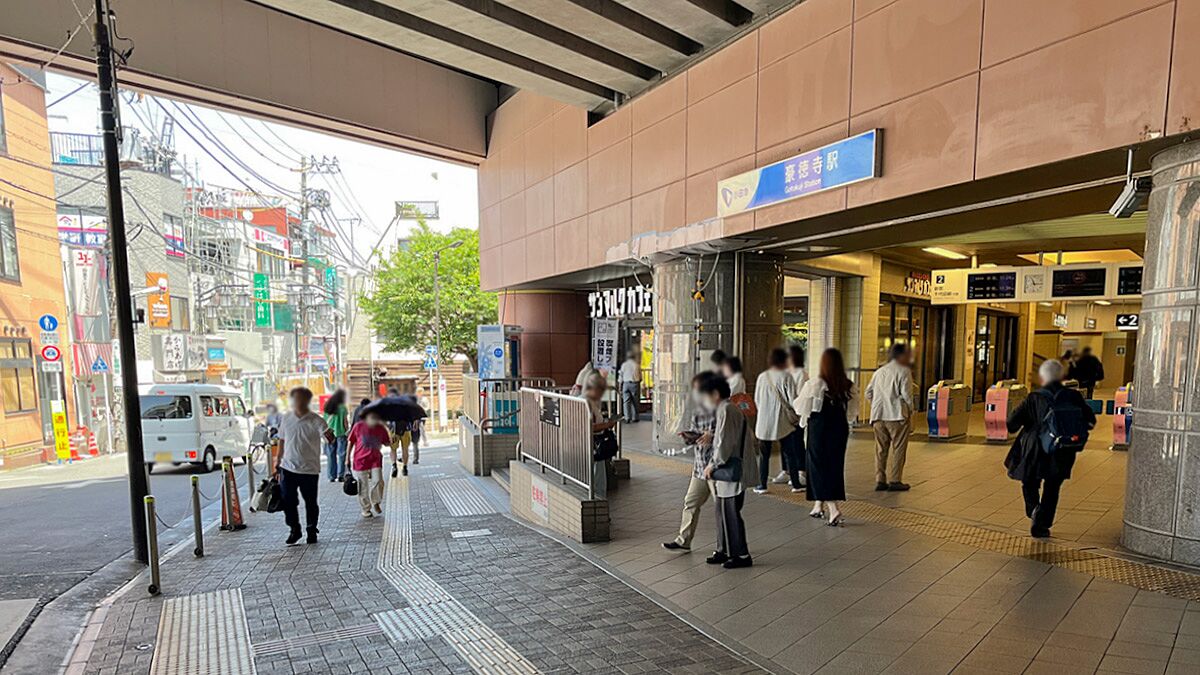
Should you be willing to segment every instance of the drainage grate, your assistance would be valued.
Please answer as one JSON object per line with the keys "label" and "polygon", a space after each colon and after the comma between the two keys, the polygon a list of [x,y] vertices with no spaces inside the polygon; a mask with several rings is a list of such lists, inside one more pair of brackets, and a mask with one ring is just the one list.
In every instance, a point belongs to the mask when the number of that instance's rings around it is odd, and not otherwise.
{"label": "drainage grate", "polygon": [[[1099,549],[1079,549],[1053,542],[881,506],[861,501],[843,502],[842,510],[848,517],[904,529],[912,532],[985,550],[1041,562],[1149,591],[1155,591],[1187,600],[1200,601],[1200,575],[1115,557]],[[638,453],[628,453],[636,463],[679,474],[690,474],[690,464]],[[807,502],[802,496],[785,493],[768,495],[779,500],[807,506]]]}
{"label": "drainage grate", "polygon": [[436,481],[433,485],[437,494],[452,516],[462,516],[483,515],[496,513],[496,509],[479,490],[470,479],[461,478]]}
{"label": "drainage grate", "polygon": [[290,638],[286,638],[255,644],[252,649],[256,658],[283,653],[291,650],[326,644],[359,637],[379,634],[385,631],[377,624],[366,624],[358,626],[343,628]]}
{"label": "drainage grate", "polygon": [[167,599],[163,605],[153,659],[150,670],[151,675],[193,675],[201,673],[226,673],[242,675],[254,675],[255,669],[242,596],[240,588]]}
{"label": "drainage grate", "polygon": [[447,601],[409,607],[377,614],[373,617],[386,634],[396,642],[405,642],[413,640],[433,638],[446,633],[478,625],[478,620],[457,601],[450,599]]}

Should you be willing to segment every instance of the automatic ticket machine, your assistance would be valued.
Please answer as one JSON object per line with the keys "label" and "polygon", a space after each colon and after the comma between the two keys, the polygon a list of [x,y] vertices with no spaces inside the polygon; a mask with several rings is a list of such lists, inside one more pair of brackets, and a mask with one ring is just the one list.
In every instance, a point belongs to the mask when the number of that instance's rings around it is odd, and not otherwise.
{"label": "automatic ticket machine", "polygon": [[927,401],[927,418],[929,430],[928,435],[930,439],[941,440],[948,440],[965,437],[967,433],[970,402],[971,397],[970,389],[957,380],[940,380],[928,390]]}
{"label": "automatic ticket machine", "polygon": [[987,442],[1007,442],[1011,438],[1007,428],[1007,421],[1009,414],[1021,404],[1029,394],[1028,387],[1014,379],[1000,380],[988,388],[986,392],[984,417],[986,438]]}
{"label": "automatic ticket machine", "polygon": [[1128,383],[1116,390],[1113,403],[1113,437],[1112,450],[1128,450],[1132,429],[1133,401],[1133,383]]}

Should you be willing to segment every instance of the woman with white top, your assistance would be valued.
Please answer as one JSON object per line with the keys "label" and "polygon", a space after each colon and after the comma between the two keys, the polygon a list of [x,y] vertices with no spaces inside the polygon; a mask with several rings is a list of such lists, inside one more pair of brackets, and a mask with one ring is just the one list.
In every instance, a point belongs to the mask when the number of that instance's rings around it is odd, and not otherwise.
{"label": "woman with white top", "polygon": [[857,414],[857,393],[853,384],[846,374],[842,355],[838,350],[830,348],[822,354],[818,376],[809,380],[795,401],[795,407],[806,435],[807,498],[815,504],[809,516],[820,519],[828,511],[828,526],[839,526],[844,521],[837,502],[845,500],[845,457],[851,423]]}
{"label": "woman with white top", "polygon": [[722,374],[730,389],[730,396],[745,393],[746,389],[746,385],[743,373],[743,367],[739,357],[735,356],[728,356],[721,365]]}

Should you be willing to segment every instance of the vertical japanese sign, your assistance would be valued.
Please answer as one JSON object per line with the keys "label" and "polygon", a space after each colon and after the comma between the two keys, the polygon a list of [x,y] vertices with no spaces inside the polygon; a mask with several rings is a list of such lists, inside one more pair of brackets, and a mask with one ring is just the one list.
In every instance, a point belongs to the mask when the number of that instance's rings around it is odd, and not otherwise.
{"label": "vertical japanese sign", "polygon": [[71,248],[70,253],[70,268],[72,300],[72,313],[77,316],[86,316],[91,317],[100,316],[103,308],[101,286],[102,275],[100,254],[92,250]]}
{"label": "vertical japanese sign", "polygon": [[57,460],[71,460],[71,454],[67,419],[64,401],[59,400],[51,401],[51,414],[55,445],[55,452]]}
{"label": "vertical japanese sign", "polygon": [[329,294],[328,303],[335,306],[337,305],[337,279],[336,268],[329,266],[324,269],[324,284]]}
{"label": "vertical japanese sign", "polygon": [[548,486],[545,481],[537,477],[531,477],[530,504],[532,514],[545,523],[549,521],[549,497]]}
{"label": "vertical japanese sign", "polygon": [[255,303],[255,325],[258,327],[270,327],[272,320],[271,306],[269,302],[270,298],[270,289],[269,278],[266,274],[260,273],[255,273],[253,279],[253,284]]}
{"label": "vertical japanese sign", "polygon": [[599,370],[612,370],[616,368],[616,355],[618,331],[618,319],[593,319],[592,357],[593,366]]}
{"label": "vertical japanese sign", "polygon": [[159,272],[147,272],[145,276],[146,288],[155,288],[158,290],[147,296],[147,321],[152,328],[169,328],[171,324],[171,312],[170,297],[167,274]]}

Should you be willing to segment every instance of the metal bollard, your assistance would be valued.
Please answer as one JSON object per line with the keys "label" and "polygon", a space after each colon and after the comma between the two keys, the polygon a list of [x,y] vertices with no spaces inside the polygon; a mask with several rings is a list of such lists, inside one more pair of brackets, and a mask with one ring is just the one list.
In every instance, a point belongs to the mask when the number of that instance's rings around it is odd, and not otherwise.
{"label": "metal bollard", "polygon": [[255,487],[254,464],[254,454],[251,452],[244,456],[244,461],[247,468],[248,495],[246,504],[253,506],[256,488]]}
{"label": "metal bollard", "polygon": [[204,548],[203,529],[201,521],[201,506],[199,484],[199,476],[192,475],[191,479],[192,491],[192,506],[195,544],[194,553],[196,557],[204,557]]}
{"label": "metal bollard", "polygon": [[161,593],[159,561],[159,549],[157,535],[157,521],[155,507],[155,498],[151,495],[146,495],[144,499],[147,527],[148,548],[151,582],[147,589],[151,595],[157,595]]}

